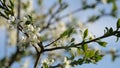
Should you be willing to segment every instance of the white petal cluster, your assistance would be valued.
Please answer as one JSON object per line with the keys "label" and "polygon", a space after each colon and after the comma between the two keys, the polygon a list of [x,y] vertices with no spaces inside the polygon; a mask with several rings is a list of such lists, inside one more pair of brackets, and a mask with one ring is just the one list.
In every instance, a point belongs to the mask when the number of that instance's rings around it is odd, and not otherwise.
{"label": "white petal cluster", "polygon": [[28,68],[29,64],[30,64],[30,60],[28,59],[26,59],[24,63],[21,67],[22,68]]}
{"label": "white petal cluster", "polygon": [[15,17],[10,15],[9,16],[9,22],[14,22],[15,21]]}
{"label": "white petal cluster", "polygon": [[41,65],[42,67],[44,63],[48,65],[52,65],[50,64],[54,63],[54,59],[45,59],[42,61],[42,65]]}
{"label": "white petal cluster", "polygon": [[8,34],[9,38],[9,39],[8,43],[12,46],[16,44],[16,35],[17,37],[16,33],[17,34],[15,30],[10,30]]}
{"label": "white petal cluster", "polygon": [[17,28],[17,24],[21,21],[18,19],[17,19],[13,16],[9,15],[8,23],[10,24],[10,28],[11,27]]}
{"label": "white petal cluster", "polygon": [[70,68],[71,66],[70,65],[70,61],[66,59],[68,58],[66,57],[64,57],[64,68]]}

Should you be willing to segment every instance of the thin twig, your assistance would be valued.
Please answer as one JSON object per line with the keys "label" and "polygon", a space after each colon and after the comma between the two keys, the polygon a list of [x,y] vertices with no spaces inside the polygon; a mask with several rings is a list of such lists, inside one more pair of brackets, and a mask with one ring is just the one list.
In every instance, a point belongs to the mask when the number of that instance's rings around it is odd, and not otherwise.
{"label": "thin twig", "polygon": [[[16,48],[17,48],[16,52],[12,55],[10,60],[8,66],[11,66],[16,59],[19,54],[20,54],[18,42],[19,42],[19,29],[17,29],[17,37]],[[18,12],[17,19],[20,19],[20,12],[21,6],[20,8],[21,4],[21,0],[18,0]],[[19,27],[19,23],[17,23],[17,27]]]}
{"label": "thin twig", "polygon": [[42,52],[42,51],[38,53],[37,56],[36,61],[34,65],[34,68],[37,68],[39,62]]}
{"label": "thin twig", "polygon": [[41,49],[41,50],[40,52],[37,48],[36,50],[37,52],[37,56],[34,66],[34,68],[37,68],[38,66],[41,55],[43,53],[44,49],[43,44],[42,46],[42,42],[38,43],[38,44]]}
{"label": "thin twig", "polygon": [[44,46],[46,47],[50,46],[52,44],[61,39],[61,37],[58,37],[57,39],[46,45]]}
{"label": "thin twig", "polygon": [[104,35],[100,37],[96,38],[95,39],[84,42],[79,43],[71,46],[57,47],[46,49],[44,49],[44,52],[56,50],[60,49],[64,49],[68,48],[77,47],[88,43],[95,42],[98,40],[108,37],[112,36],[119,32],[120,31],[114,31],[112,34]]}
{"label": "thin twig", "polygon": [[49,19],[47,25],[44,27],[39,31],[40,33],[46,29],[47,27],[48,29],[51,24],[52,19],[56,16],[56,13],[57,15],[60,11],[61,6],[57,9],[58,10],[54,12]]}

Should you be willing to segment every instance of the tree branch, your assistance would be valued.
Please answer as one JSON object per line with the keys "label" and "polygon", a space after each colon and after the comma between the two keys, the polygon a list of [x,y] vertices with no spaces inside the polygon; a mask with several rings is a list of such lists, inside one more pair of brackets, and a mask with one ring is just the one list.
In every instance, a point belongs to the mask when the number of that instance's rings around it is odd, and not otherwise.
{"label": "tree branch", "polygon": [[34,68],[37,68],[39,62],[42,52],[42,51],[38,53],[37,56],[36,61],[34,65]]}
{"label": "tree branch", "polygon": [[57,39],[46,45],[44,46],[47,47],[61,39],[61,37],[58,37]]}
{"label": "tree branch", "polygon": [[49,28],[49,27],[51,24],[52,19],[60,12],[62,4],[61,6],[60,4],[60,6],[51,16],[48,21],[47,25],[40,30],[39,32],[41,32],[48,28]]}
{"label": "tree branch", "polygon": [[71,46],[57,47],[46,49],[44,49],[44,52],[56,50],[63,49],[68,49],[69,48],[81,46],[88,43],[95,42],[98,40],[112,36],[120,32],[120,31],[114,31],[113,33],[101,36],[102,37],[95,38],[95,39],[84,42],[79,43]]}

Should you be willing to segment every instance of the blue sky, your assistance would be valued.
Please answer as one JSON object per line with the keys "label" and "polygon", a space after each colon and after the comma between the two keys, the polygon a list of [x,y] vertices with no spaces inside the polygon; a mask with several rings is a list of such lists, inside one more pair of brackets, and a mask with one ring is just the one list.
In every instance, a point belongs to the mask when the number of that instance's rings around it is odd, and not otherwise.
{"label": "blue sky", "polygon": [[[87,25],[89,29],[89,31],[90,31],[95,35],[98,37],[99,36],[103,35],[104,29],[106,27],[111,27],[115,28],[117,19],[112,17],[106,16],[103,17],[94,23],[93,24],[89,24]],[[76,68],[119,68],[119,64],[120,58],[117,58],[115,62],[112,62],[111,57],[112,56],[108,55],[104,57],[101,61],[96,64],[84,64],[79,66],[73,67]],[[120,39],[118,43],[115,42],[116,38],[115,37],[112,37],[104,39],[105,40],[109,43],[108,44],[106,48],[100,47],[101,49],[106,50],[110,50],[108,49],[113,48],[120,49]],[[4,57],[5,54],[3,53],[5,53],[4,48],[6,36],[5,34],[5,30],[4,28],[0,28],[0,40],[1,38],[0,43],[0,48],[1,46],[0,51],[0,59]],[[80,4],[80,0],[73,0],[75,1],[71,0],[63,0],[69,3],[70,5],[70,7],[66,10],[65,10],[63,14],[69,13],[67,12],[70,11],[71,11],[76,9],[80,7],[81,6]],[[91,11],[91,10],[88,11],[87,10],[85,14],[83,11],[82,11],[74,15],[74,16],[78,17],[81,21],[85,22],[86,21],[86,17],[89,15],[93,14],[95,13]],[[57,0],[55,0],[44,0],[44,2],[46,9],[52,4]],[[104,7],[105,10],[106,8],[106,12],[109,12],[110,8],[111,8],[110,5],[106,5],[102,7]],[[16,68],[17,66],[17,68],[20,66],[16,63],[15,63],[12,68]],[[9,50],[10,53],[14,52],[14,48],[12,48],[10,49]],[[33,64],[31,61],[31,64],[29,68],[34,68],[32,67],[33,65]],[[120,4],[120,0],[118,0],[117,4],[119,5]],[[88,0],[91,1],[95,1],[93,0]],[[23,60],[24,62],[25,57]],[[89,11],[91,12],[89,13],[88,13]],[[49,5],[48,2],[48,1],[49,1]],[[32,58],[27,58],[30,59]],[[97,14],[96,12],[95,14]],[[120,16],[120,13],[119,14]],[[8,54],[9,56],[9,53]]]}

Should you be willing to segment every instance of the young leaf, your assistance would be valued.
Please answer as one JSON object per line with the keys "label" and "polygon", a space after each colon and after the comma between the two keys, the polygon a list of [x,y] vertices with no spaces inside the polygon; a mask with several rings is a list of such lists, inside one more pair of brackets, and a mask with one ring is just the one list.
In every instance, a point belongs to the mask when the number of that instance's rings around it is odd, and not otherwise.
{"label": "young leaf", "polygon": [[112,1],[113,7],[112,5],[112,10],[114,13],[117,9],[117,6],[115,0]]}
{"label": "young leaf", "polygon": [[120,37],[120,33],[116,34],[117,39],[116,41],[117,43]]}
{"label": "young leaf", "polygon": [[30,20],[31,22],[32,20],[32,16],[28,15],[28,17]]}
{"label": "young leaf", "polygon": [[105,47],[106,47],[107,43],[108,42],[98,41],[97,43],[102,46]]}
{"label": "young leaf", "polygon": [[74,42],[75,40],[75,38],[73,38],[72,37],[71,42]]}
{"label": "young leaf", "polygon": [[117,26],[116,24],[118,30],[120,27],[120,17],[117,22]]}
{"label": "young leaf", "polygon": [[85,56],[86,58],[93,57],[95,54],[94,50],[88,50],[85,54]]}
{"label": "young leaf", "polygon": [[62,0],[58,0],[59,4],[63,3],[62,2]]}
{"label": "young leaf", "polygon": [[28,25],[32,23],[30,21],[26,21],[25,24]]}
{"label": "young leaf", "polygon": [[88,47],[88,46],[89,45],[86,44],[82,45],[82,48],[84,52],[86,52]]}
{"label": "young leaf", "polygon": [[113,32],[112,26],[109,30],[110,33],[114,33]]}
{"label": "young leaf", "polygon": [[88,30],[87,28],[84,32],[83,39],[85,39],[88,35]]}
{"label": "young leaf", "polygon": [[78,47],[77,49],[77,54],[79,55],[83,54],[82,53]]}
{"label": "young leaf", "polygon": [[64,37],[66,37],[64,36],[70,37],[70,36],[73,32],[74,31],[73,28],[69,28],[71,29],[68,29],[65,31],[59,36]]}

